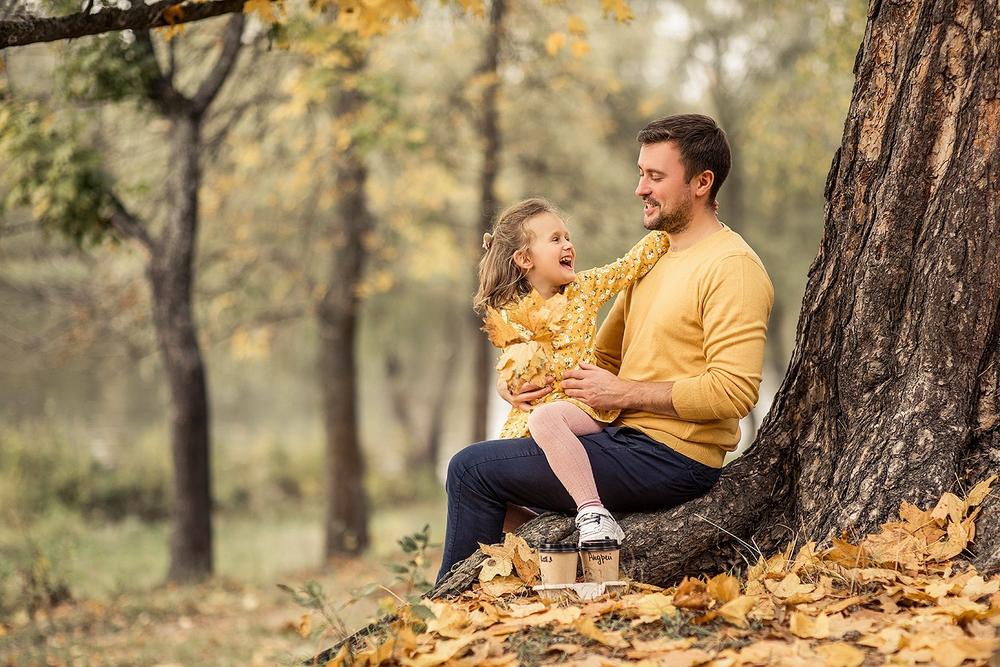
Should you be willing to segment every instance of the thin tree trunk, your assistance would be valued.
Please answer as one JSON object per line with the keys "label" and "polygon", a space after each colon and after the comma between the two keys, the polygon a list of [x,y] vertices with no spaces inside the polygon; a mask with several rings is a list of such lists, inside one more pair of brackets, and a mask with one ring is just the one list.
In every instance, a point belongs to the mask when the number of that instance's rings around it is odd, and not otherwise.
{"label": "thin tree trunk", "polygon": [[[329,558],[339,554],[355,554],[364,551],[369,543],[367,497],[364,488],[364,464],[359,437],[357,399],[356,337],[360,304],[355,287],[362,274],[365,256],[363,236],[374,225],[365,193],[367,169],[358,146],[353,143],[340,154],[336,180],[337,196],[335,219],[337,234],[331,259],[329,285],[317,312],[320,343],[320,369],[326,437],[326,469],[327,503],[325,521],[325,556]],[[340,91],[336,110],[341,119],[359,113],[365,101],[357,87]],[[358,73],[364,69],[365,57],[358,47],[347,47],[352,61],[349,73]]]}
{"label": "thin tree trunk", "polygon": [[[484,89],[481,130],[483,151],[483,161],[480,186],[480,232],[476,238],[476,252],[479,253],[479,242],[482,234],[491,231],[493,218],[497,211],[495,184],[499,169],[501,142],[498,113],[499,73],[500,49],[506,0],[492,0],[489,28],[486,44],[484,63],[479,72],[489,77]],[[493,349],[479,330],[482,323],[477,315],[473,315],[474,354],[473,425],[473,440],[477,442],[487,439],[487,428],[489,397],[492,390],[493,364]]]}
{"label": "thin tree trunk", "polygon": [[[960,493],[1000,467],[1000,262],[1000,82],[1000,32],[987,29],[1000,19],[996,3],[875,2],[856,64],[857,79],[843,137],[828,179],[824,239],[810,271],[790,367],[753,447],[725,470],[718,484],[708,494],[670,511],[624,517],[623,569],[642,580],[665,585],[686,574],[713,572],[747,562],[795,541],[815,540],[821,545],[844,530],[863,536],[896,514],[903,499],[926,508],[948,489]],[[1000,572],[1000,499],[994,493],[984,501],[971,551],[981,573]],[[440,595],[464,589],[474,579],[478,552],[431,594]],[[570,520],[545,518],[547,530],[553,537],[570,534]],[[537,531],[540,519],[525,525],[523,532]]]}
{"label": "thin tree trunk", "polygon": [[171,204],[167,226],[148,265],[147,274],[153,294],[153,319],[170,393],[170,436],[174,470],[173,520],[168,578],[173,581],[196,580],[212,573],[211,487],[209,449],[209,411],[205,370],[196,332],[191,303],[194,278],[193,263],[198,224],[198,193],[201,178],[199,162],[201,117],[197,115],[177,115],[172,119],[170,168],[168,178],[168,197]]}
{"label": "thin tree trunk", "polygon": [[[431,406],[425,450],[425,460],[432,471],[437,470],[440,460],[441,447],[445,422],[445,417],[451,396],[451,389],[458,366],[460,355],[460,339],[456,338],[454,344],[449,346],[443,362],[441,378]],[[453,325],[454,317],[448,317],[445,322],[451,332]]]}
{"label": "thin tree trunk", "polygon": [[422,465],[423,452],[418,451],[416,444],[418,440],[416,429],[409,402],[408,393],[412,388],[407,386],[407,382],[403,372],[402,362],[396,349],[389,349],[385,351],[384,366],[384,374],[390,406],[394,417],[403,434],[403,446],[411,465]]}

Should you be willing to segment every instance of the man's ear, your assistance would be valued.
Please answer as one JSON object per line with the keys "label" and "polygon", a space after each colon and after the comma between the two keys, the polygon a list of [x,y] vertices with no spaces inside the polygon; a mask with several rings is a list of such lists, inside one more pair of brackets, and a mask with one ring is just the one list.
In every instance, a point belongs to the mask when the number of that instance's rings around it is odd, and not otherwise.
{"label": "man's ear", "polygon": [[705,170],[695,177],[692,182],[695,187],[694,193],[695,197],[708,196],[714,183],[714,173],[710,170]]}
{"label": "man's ear", "polygon": [[513,258],[516,265],[523,270],[526,271],[530,270],[534,266],[528,251],[524,249],[520,249],[514,253]]}

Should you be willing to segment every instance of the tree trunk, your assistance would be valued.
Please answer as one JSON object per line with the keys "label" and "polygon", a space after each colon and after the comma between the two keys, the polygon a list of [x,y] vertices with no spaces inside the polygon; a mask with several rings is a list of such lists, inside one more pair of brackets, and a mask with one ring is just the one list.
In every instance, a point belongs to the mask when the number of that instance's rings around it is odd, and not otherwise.
{"label": "tree trunk", "polygon": [[[325,521],[325,555],[328,559],[338,554],[355,554],[364,551],[369,542],[367,497],[364,488],[364,463],[359,440],[357,397],[356,336],[360,304],[355,287],[362,274],[365,255],[363,236],[374,225],[365,193],[367,170],[359,146],[353,143],[340,154],[336,177],[337,201],[335,214],[336,236],[331,261],[329,284],[317,312],[320,343],[320,369],[327,445],[326,466],[327,501]],[[365,101],[361,92],[356,87],[338,92],[337,113],[342,119],[358,113]],[[354,47],[347,47],[352,61],[349,72],[358,74],[364,67],[364,55]]]}
{"label": "tree trunk", "polygon": [[209,447],[209,412],[205,371],[192,312],[193,264],[198,223],[198,193],[201,178],[199,162],[201,115],[183,114],[172,117],[171,159],[168,177],[168,199],[171,205],[166,229],[154,248],[147,270],[153,297],[153,317],[163,365],[168,378],[170,395],[170,433],[175,485],[172,532],[168,578],[172,581],[191,581],[210,575],[213,569],[211,515],[211,493]]}
{"label": "tree trunk", "polygon": [[[460,356],[460,340],[456,339],[455,344],[450,346],[445,355],[442,367],[441,378],[431,406],[425,448],[425,459],[432,472],[437,470],[440,459],[441,446],[443,437],[446,410],[450,403],[451,389]],[[453,325],[454,317],[448,317],[446,324]]]}
{"label": "tree trunk", "polygon": [[[809,275],[790,367],[753,447],[725,470],[717,486],[704,496],[670,511],[624,517],[623,569],[644,581],[666,585],[687,574],[714,572],[784,547],[790,540],[823,542],[844,530],[862,537],[896,514],[903,499],[927,508],[945,491],[961,492],[1000,467],[1000,222],[1000,36],[996,3],[884,3],[874,0],[855,69],[857,79],[843,137],[828,178],[824,238]],[[995,492],[984,503],[972,549],[976,566],[987,575],[1000,571],[1000,500]],[[432,593],[438,595],[464,589],[472,580],[477,554]],[[545,518],[552,537],[571,532],[570,518],[555,520]],[[538,519],[521,530],[537,530]]]}
{"label": "tree trunk", "polygon": [[[480,231],[476,236],[476,253],[479,254],[479,245],[482,235],[491,230],[493,218],[497,211],[495,185],[499,167],[501,138],[498,116],[499,68],[500,49],[506,0],[492,0],[490,16],[489,31],[487,36],[484,63],[479,73],[489,77],[484,90],[481,128],[483,152],[483,162],[481,174]],[[475,341],[473,407],[473,441],[478,442],[487,439],[488,406],[492,385],[494,350],[480,330],[482,323],[478,316],[473,314],[473,333]]]}

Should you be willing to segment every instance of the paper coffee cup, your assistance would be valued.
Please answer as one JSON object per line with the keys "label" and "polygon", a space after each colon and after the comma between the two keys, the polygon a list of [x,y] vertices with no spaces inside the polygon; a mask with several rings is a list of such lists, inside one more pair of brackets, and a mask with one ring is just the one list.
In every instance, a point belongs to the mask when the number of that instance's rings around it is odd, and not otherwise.
{"label": "paper coffee cup", "polygon": [[576,582],[577,562],[577,550],[576,545],[568,543],[542,543],[539,547],[539,556],[541,580],[543,584],[572,584]]}
{"label": "paper coffee cup", "polygon": [[611,539],[584,542],[579,546],[585,581],[601,583],[611,581],[617,581],[619,577],[619,558],[620,546],[617,541]]}

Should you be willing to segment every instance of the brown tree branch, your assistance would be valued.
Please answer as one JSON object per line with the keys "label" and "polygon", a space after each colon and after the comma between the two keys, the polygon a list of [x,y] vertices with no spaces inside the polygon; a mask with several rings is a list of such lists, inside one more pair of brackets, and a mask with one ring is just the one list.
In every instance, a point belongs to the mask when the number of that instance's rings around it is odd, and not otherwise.
{"label": "brown tree branch", "polygon": [[245,15],[241,13],[232,17],[225,28],[221,53],[207,76],[202,82],[192,100],[195,113],[203,113],[213,101],[234,67],[241,48],[241,41],[245,19]]}
{"label": "brown tree branch", "polygon": [[140,220],[126,208],[124,203],[112,192],[110,196],[114,208],[111,219],[111,226],[121,235],[138,243],[146,253],[152,253],[155,248],[155,243]]}
{"label": "brown tree branch", "polygon": [[[48,42],[128,29],[139,31],[176,24],[186,23],[237,12],[242,12],[245,0],[212,0],[208,2],[193,2],[189,0],[162,0],[150,5],[139,5],[126,9],[106,8],[96,13],[82,12],[59,17],[24,17],[0,20],[0,49],[42,42]],[[179,6],[182,14],[169,20],[164,13],[172,6]]]}

